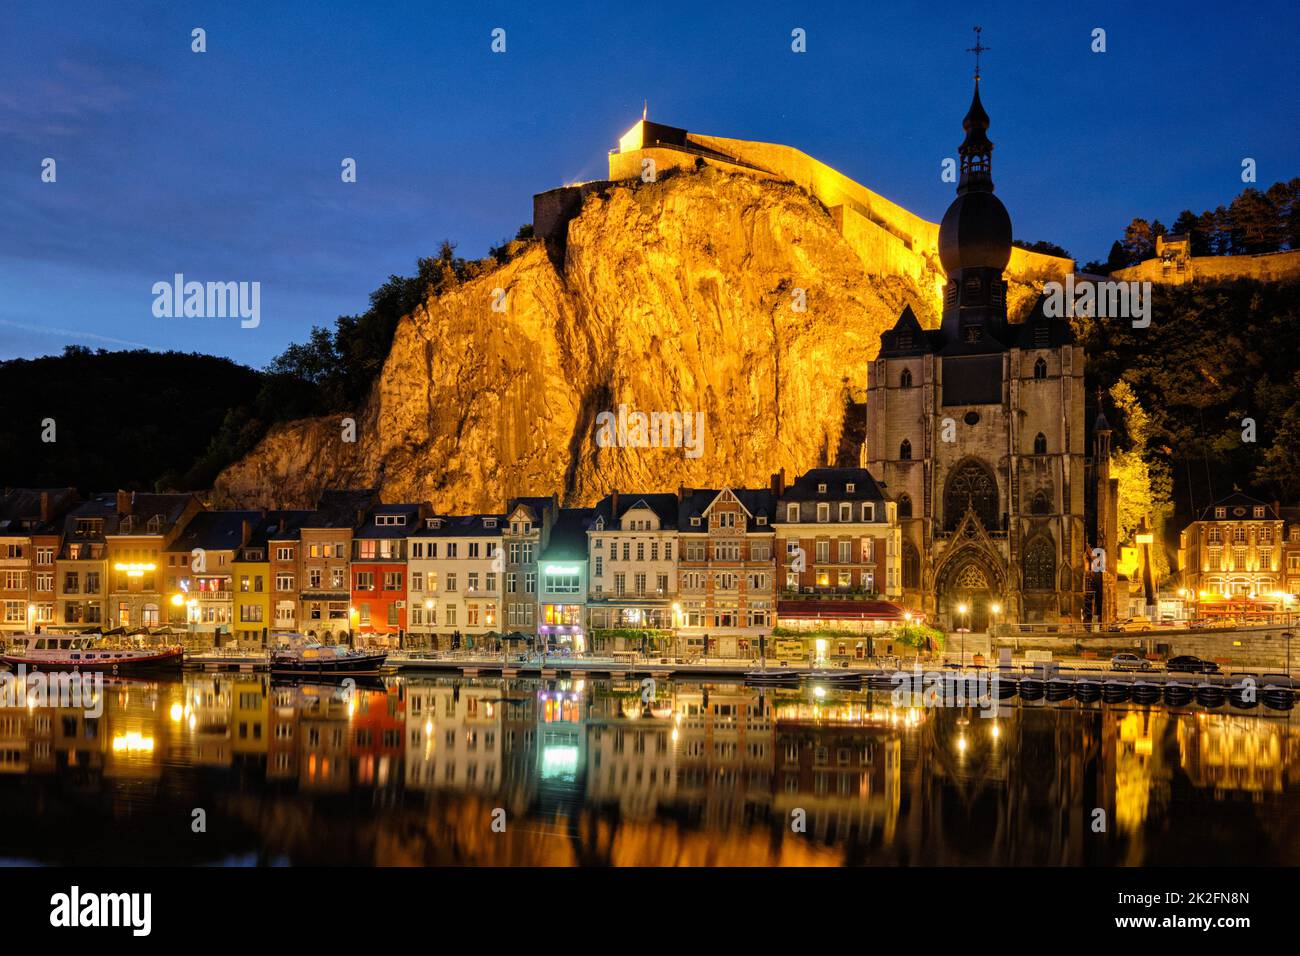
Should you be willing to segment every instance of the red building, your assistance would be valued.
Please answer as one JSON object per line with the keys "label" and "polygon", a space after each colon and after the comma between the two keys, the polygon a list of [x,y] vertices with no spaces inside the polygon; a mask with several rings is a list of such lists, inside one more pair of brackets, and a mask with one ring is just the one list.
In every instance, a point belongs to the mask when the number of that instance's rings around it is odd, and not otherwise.
{"label": "red building", "polygon": [[408,626],[406,565],[407,559],[406,536],[419,526],[422,516],[422,506],[412,504],[376,505],[353,534],[351,572],[351,618],[354,632],[370,641],[399,646]]}

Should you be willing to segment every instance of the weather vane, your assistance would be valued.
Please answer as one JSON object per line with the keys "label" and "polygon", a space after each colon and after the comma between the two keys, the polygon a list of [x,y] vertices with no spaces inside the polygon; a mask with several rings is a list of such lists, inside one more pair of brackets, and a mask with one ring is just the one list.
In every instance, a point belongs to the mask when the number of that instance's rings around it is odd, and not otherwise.
{"label": "weather vane", "polygon": [[979,62],[980,54],[991,49],[982,45],[981,40],[982,26],[974,26],[974,30],[976,37],[976,43],[972,48],[967,48],[967,52],[974,52],[976,64],[974,77],[977,81],[980,77],[980,69]]}

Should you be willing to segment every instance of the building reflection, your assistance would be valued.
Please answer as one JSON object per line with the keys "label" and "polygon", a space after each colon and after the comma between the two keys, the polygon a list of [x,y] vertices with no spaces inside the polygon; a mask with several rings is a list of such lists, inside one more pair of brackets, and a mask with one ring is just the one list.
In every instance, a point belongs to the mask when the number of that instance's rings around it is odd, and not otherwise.
{"label": "building reflection", "polygon": [[[549,681],[412,677],[352,686],[278,683],[261,674],[187,674],[179,681],[111,680],[102,691],[102,713],[38,703],[0,708],[0,776],[22,782],[3,799],[21,801],[24,788],[46,796],[103,794],[110,805],[150,817],[203,805],[231,815],[274,852],[301,862],[625,863],[653,865],[908,864],[1072,865],[1157,863],[1228,853],[1233,831],[1267,832],[1274,863],[1297,851],[1295,767],[1300,766],[1300,732],[1290,715],[1007,703],[986,714],[973,707],[895,706],[890,694],[829,688],[759,689],[733,684],[554,679]],[[501,833],[487,826],[501,808],[511,824]],[[372,858],[356,860],[357,847],[371,847]]]}

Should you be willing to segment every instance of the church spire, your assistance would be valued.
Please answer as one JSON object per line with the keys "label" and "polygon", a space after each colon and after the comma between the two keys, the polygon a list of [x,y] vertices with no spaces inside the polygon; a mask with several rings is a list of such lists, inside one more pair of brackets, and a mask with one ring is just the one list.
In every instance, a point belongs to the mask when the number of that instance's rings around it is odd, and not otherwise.
{"label": "church spire", "polygon": [[976,44],[967,52],[974,52],[976,59],[973,99],[962,124],[966,135],[959,149],[961,175],[957,190],[958,196],[973,191],[992,191],[991,164],[992,143],[986,135],[990,120],[981,103],[979,85],[981,75],[979,61],[980,54],[990,49],[981,43],[982,27],[975,26]]}

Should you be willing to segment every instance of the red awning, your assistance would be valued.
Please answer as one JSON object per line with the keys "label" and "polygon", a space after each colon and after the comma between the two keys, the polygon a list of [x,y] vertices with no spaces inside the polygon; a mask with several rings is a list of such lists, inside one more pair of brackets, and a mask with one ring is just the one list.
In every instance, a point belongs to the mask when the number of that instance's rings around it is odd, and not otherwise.
{"label": "red awning", "polygon": [[777,615],[779,619],[827,619],[904,620],[905,608],[891,602],[881,601],[795,600],[777,602]]}

